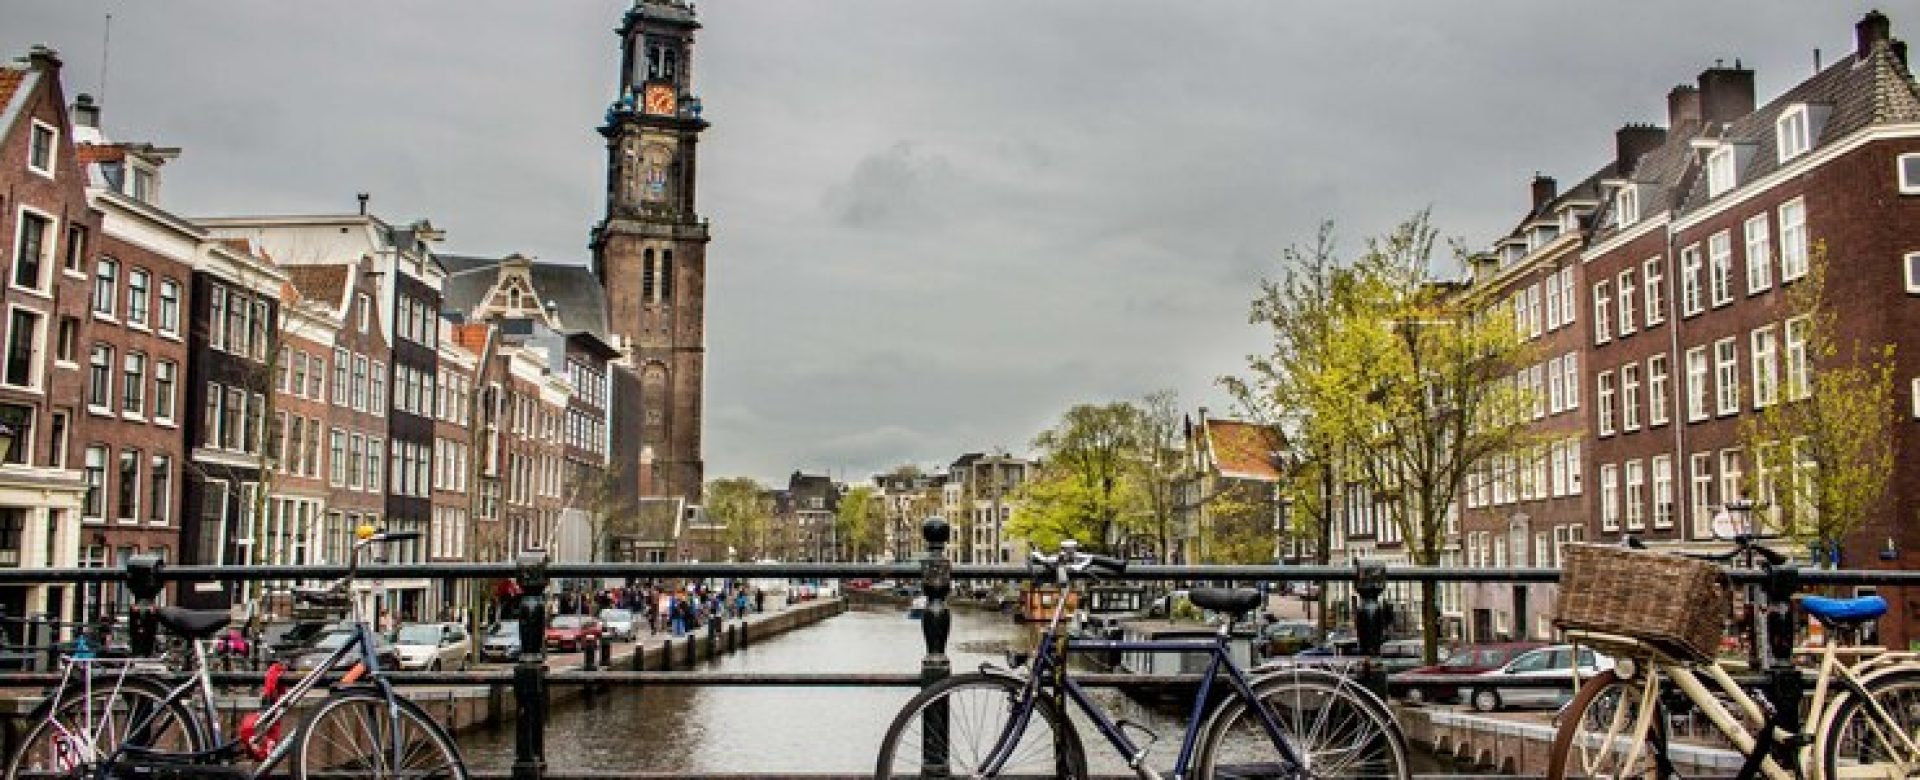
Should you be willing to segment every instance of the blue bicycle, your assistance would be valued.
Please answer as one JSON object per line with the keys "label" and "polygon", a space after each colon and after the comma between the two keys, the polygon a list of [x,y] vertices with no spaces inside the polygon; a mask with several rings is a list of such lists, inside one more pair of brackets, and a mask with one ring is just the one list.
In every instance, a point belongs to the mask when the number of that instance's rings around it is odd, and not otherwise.
{"label": "blue bicycle", "polygon": [[[919,777],[994,778],[1033,777],[1078,779],[1088,777],[1088,759],[1067,706],[1071,701],[1138,777],[1159,780],[1161,773],[1145,764],[1153,739],[1142,727],[1110,718],[1073,679],[1066,658],[1076,652],[1206,653],[1212,658],[1195,694],[1171,778],[1289,778],[1410,778],[1405,738],[1381,699],[1344,676],[1327,670],[1269,665],[1245,672],[1227,653],[1228,628],[1261,604],[1257,591],[1205,588],[1189,592],[1194,605],[1233,616],[1212,638],[1143,641],[1070,639],[1059,629],[1067,598],[1059,598],[1031,662],[985,663],[975,672],[953,676],[921,691],[897,714],[882,744],[875,776],[881,779]],[[1123,575],[1125,561],[1082,553],[1068,540],[1055,555],[1032,553],[1031,563],[1065,590],[1080,580]],[[1209,709],[1210,691],[1224,682],[1227,695]],[[1145,747],[1136,743],[1129,729],[1148,737]]]}

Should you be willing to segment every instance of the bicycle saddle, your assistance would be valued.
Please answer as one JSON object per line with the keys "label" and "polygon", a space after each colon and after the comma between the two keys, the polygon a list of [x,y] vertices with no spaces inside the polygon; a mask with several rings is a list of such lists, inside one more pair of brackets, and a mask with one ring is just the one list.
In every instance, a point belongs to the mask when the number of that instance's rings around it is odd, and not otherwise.
{"label": "bicycle saddle", "polygon": [[1208,610],[1227,613],[1239,618],[1252,611],[1260,605],[1261,595],[1258,591],[1223,588],[1194,588],[1189,593],[1189,599],[1194,605]]}
{"label": "bicycle saddle", "polygon": [[169,631],[181,637],[192,639],[208,639],[231,622],[232,616],[227,610],[192,610],[173,607],[162,607],[157,614],[160,624]]}
{"label": "bicycle saddle", "polygon": [[1813,596],[1805,596],[1800,599],[1800,605],[1806,613],[1830,625],[1856,623],[1878,618],[1887,611],[1887,603],[1883,597],[1874,595],[1854,598],[1832,598]]}

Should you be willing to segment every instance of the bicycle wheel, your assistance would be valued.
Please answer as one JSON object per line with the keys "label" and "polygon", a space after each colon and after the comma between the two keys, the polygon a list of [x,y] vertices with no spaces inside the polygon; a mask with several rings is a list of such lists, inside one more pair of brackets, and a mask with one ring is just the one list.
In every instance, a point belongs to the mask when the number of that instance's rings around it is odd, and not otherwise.
{"label": "bicycle wheel", "polygon": [[1295,768],[1269,736],[1263,718],[1243,697],[1231,697],[1210,715],[1195,760],[1195,777],[1212,778],[1221,773],[1241,777],[1386,778],[1411,778],[1411,769],[1404,735],[1380,699],[1344,676],[1317,669],[1287,669],[1259,678],[1252,683],[1255,700],[1271,714],[1284,739],[1305,766]]}
{"label": "bicycle wheel", "polygon": [[[1920,776],[1920,755],[1910,747],[1912,740],[1920,740],[1920,671],[1899,670],[1868,678],[1863,683],[1868,699],[1851,694],[1838,698],[1829,710],[1832,714],[1819,737],[1823,776],[1827,780],[1855,777],[1887,778]],[[1878,705],[1878,709],[1866,706],[1867,699]]]}
{"label": "bicycle wheel", "polygon": [[[1658,695],[1658,684],[1653,673],[1644,673],[1624,681],[1609,669],[1587,680],[1558,717],[1558,726],[1550,749],[1547,776],[1549,780],[1597,777],[1624,778],[1665,778],[1654,755],[1664,755],[1668,739],[1667,717]],[[1633,751],[1635,734],[1647,716],[1652,718],[1643,744]]]}
{"label": "bicycle wheel", "polygon": [[466,780],[468,775],[456,744],[440,725],[419,706],[403,698],[393,699],[391,711],[388,698],[372,690],[335,691],[311,716],[300,731],[295,763],[295,778],[359,778],[387,780]]}
{"label": "bicycle wheel", "polygon": [[208,748],[202,725],[182,702],[167,700],[168,689],[159,682],[139,677],[119,678],[117,674],[100,673],[90,682],[72,682],[40,704],[28,718],[29,727],[6,765],[5,780],[27,777],[89,777],[105,761],[125,746],[172,754],[194,753]]}
{"label": "bicycle wheel", "polygon": [[[1013,726],[1023,687],[1021,682],[1001,676],[973,673],[951,677],[925,689],[909,701],[896,716],[883,739],[876,771],[877,780],[918,777],[927,764],[945,755],[950,778],[986,777],[982,766],[1007,730]],[[1073,725],[1048,699],[1036,698],[1029,718],[1008,760],[994,778],[1086,778],[1086,759]],[[928,740],[928,723],[943,705],[947,722],[947,737]]]}

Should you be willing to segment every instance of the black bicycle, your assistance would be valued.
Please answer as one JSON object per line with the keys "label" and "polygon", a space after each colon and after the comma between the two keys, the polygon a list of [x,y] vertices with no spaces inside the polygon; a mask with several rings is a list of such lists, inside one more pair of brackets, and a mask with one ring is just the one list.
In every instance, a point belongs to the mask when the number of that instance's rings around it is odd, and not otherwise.
{"label": "black bicycle", "polygon": [[[1059,629],[1067,598],[1059,598],[1030,664],[1015,656],[1008,664],[984,663],[974,672],[953,676],[921,691],[897,714],[881,745],[876,775],[880,779],[915,777],[1005,778],[1010,777],[1087,778],[1089,761],[1066,705],[1072,702],[1137,776],[1156,780],[1162,776],[1145,762],[1154,740],[1142,727],[1110,718],[1074,680],[1066,659],[1073,653],[1206,653],[1211,660],[1197,687],[1172,778],[1410,778],[1405,737],[1379,698],[1343,675],[1319,669],[1268,665],[1245,672],[1228,654],[1229,627],[1261,604],[1257,591],[1205,588],[1189,591],[1194,605],[1233,616],[1212,638],[1139,641],[1070,639]],[[1032,554],[1031,563],[1065,591],[1077,581],[1124,574],[1125,561],[1080,553],[1070,540],[1054,555]],[[1227,692],[1220,702],[1209,708],[1210,693],[1223,682]],[[1145,747],[1134,742],[1129,729],[1149,736]]]}
{"label": "black bicycle", "polygon": [[[322,587],[294,591],[304,604],[348,609],[351,618],[324,662],[289,685],[283,683],[288,668],[277,662],[268,667],[259,709],[244,716],[231,736],[222,731],[209,664],[209,645],[230,619],[229,612],[160,608],[157,621],[185,652],[183,663],[163,658],[69,658],[63,667],[63,680],[29,719],[31,726],[6,764],[5,780],[45,777],[105,780],[128,778],[261,778],[274,773],[290,756],[293,777],[465,780],[468,776],[455,742],[429,714],[397,693],[380,668],[375,640],[351,592],[361,551],[374,544],[418,539],[419,531],[383,532],[360,528],[347,575]],[[324,699],[292,730],[284,725],[297,705],[329,678],[334,680]],[[183,668],[191,673],[181,682],[173,672]]]}

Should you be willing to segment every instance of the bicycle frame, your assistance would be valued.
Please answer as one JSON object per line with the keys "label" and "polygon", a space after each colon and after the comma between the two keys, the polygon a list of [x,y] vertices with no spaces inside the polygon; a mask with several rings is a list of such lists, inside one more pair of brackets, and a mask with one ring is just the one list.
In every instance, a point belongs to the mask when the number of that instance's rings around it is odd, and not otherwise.
{"label": "bicycle frame", "polygon": [[[1143,641],[1058,639],[1059,624],[1067,598],[1060,598],[1051,621],[1043,633],[1013,717],[983,764],[982,772],[990,776],[1000,772],[1016,748],[1042,692],[1043,680],[1056,680],[1055,700],[1070,699],[1093,723],[1110,745],[1127,760],[1129,767],[1149,778],[1159,775],[1142,764],[1148,752],[1134,743],[1117,723],[1106,714],[1071,677],[1066,661],[1075,652],[1130,651],[1153,653],[1209,653],[1210,660],[1195,695],[1173,773],[1174,780],[1187,778],[1212,686],[1223,670],[1231,691],[1259,713],[1264,728],[1284,759],[1296,767],[1305,765],[1267,707],[1261,706],[1248,676],[1228,655],[1225,630],[1210,639]],[[1055,650],[1063,646],[1065,658]]]}

